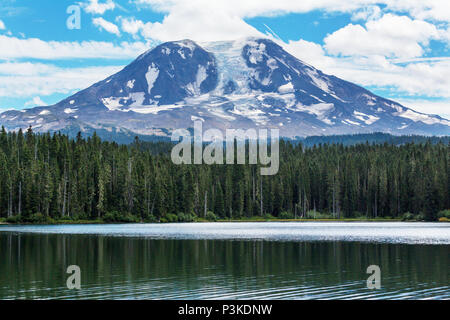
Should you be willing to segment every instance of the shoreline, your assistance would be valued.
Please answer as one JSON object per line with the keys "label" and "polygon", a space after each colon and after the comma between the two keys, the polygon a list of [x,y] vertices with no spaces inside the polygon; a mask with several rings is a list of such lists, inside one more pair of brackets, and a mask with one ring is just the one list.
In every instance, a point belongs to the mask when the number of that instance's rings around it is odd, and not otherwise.
{"label": "shoreline", "polygon": [[[85,220],[81,221],[58,221],[38,222],[34,223],[26,222],[11,223],[7,222],[0,222],[0,225],[77,225],[100,224],[110,225],[119,224],[165,224],[172,223],[170,224],[183,223],[248,223],[252,222],[256,223],[273,222],[345,222],[406,222],[404,223],[413,222],[428,222],[426,221],[411,220],[405,221],[398,219],[367,219],[348,218],[344,219],[241,219],[225,220],[209,221],[204,219],[200,219],[196,221],[190,222],[113,222],[115,223],[96,220],[90,221]],[[450,222],[448,221],[430,221],[433,222]]]}

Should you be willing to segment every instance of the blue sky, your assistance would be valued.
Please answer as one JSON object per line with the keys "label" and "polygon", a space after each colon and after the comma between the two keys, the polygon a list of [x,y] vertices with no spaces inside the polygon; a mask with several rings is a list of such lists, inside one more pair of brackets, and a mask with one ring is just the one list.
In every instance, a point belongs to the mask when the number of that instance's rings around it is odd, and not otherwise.
{"label": "blue sky", "polygon": [[[270,36],[292,54],[325,72],[359,84],[382,96],[393,99],[421,112],[437,114],[450,119],[450,1],[444,0],[346,0],[304,0],[300,1],[284,0],[272,1],[262,0],[126,0],[2,0],[0,6],[0,110],[25,108],[54,103],[118,71],[141,53],[161,42],[188,38],[198,41],[227,40],[249,36]],[[67,7],[75,5],[80,11],[80,29],[69,29]]]}

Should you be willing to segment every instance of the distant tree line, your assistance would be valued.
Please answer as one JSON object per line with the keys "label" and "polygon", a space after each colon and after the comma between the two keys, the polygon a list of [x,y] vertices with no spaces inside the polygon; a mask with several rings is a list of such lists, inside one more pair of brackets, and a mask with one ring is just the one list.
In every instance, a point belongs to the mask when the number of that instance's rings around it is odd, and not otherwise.
{"label": "distant tree line", "polygon": [[321,144],[342,144],[345,146],[368,143],[373,144],[381,144],[385,143],[396,145],[402,145],[408,143],[425,143],[429,142],[433,144],[439,143],[450,144],[450,136],[433,136],[407,135],[398,136],[385,133],[379,133],[361,134],[335,135],[325,136],[312,136],[304,138],[299,138],[292,141],[301,142],[303,146],[310,147]]}
{"label": "distant tree line", "polygon": [[420,144],[409,143],[399,146],[388,144],[361,144],[350,146],[339,144],[326,144],[305,148],[302,144],[280,141],[280,170],[276,176],[260,176],[259,165],[174,165],[170,159],[170,144],[162,142],[154,143],[142,143],[137,139],[132,145],[122,145],[112,142],[102,142],[97,135],[85,139],[79,134],[74,140],[63,134],[35,134],[30,130],[7,133],[3,127],[0,133],[0,217],[11,220],[32,221],[36,219],[51,219],[122,221],[190,221],[197,217],[210,219],[221,218],[279,217],[283,218],[328,217],[340,218],[359,217],[400,217],[407,213],[421,216],[426,220],[435,220],[439,211],[450,208],[450,161],[448,144],[427,142]]}

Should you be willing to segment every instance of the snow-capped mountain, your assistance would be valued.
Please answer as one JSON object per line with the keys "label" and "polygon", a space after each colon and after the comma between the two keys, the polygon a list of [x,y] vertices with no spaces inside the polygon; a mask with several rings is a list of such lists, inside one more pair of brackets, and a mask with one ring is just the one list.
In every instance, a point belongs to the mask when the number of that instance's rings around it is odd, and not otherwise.
{"label": "snow-capped mountain", "polygon": [[35,131],[44,132],[51,131],[92,132],[96,130],[112,134],[121,133],[144,135],[169,136],[171,131],[178,128],[193,128],[193,120],[202,120],[204,128],[279,128],[281,135],[286,137],[339,134],[379,132],[403,134],[450,135],[450,121],[437,116],[419,113],[390,100],[375,95],[361,87],[333,76],[327,75],[289,54],[280,46],[270,40],[254,38],[236,41],[199,43],[188,40],[164,43],[143,54],[121,71],[54,105],[18,111],[8,111],[0,114],[0,124],[11,130],[32,126]]}

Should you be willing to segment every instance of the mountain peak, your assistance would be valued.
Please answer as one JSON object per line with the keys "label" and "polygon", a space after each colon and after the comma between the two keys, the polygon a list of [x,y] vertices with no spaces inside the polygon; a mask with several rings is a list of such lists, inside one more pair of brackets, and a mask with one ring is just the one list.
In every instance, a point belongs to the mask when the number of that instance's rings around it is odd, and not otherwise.
{"label": "mountain peak", "polygon": [[30,109],[22,112],[12,111],[2,113],[0,121],[9,129],[25,128],[31,125],[39,131],[60,130],[68,126],[82,130],[104,130],[113,132],[124,131],[144,135],[168,135],[172,129],[192,127],[192,120],[202,120],[205,127],[223,128],[245,128],[264,127],[279,128],[281,135],[286,137],[337,134],[381,132],[400,134],[436,134],[441,135],[450,133],[450,121],[437,117],[416,112],[393,101],[382,98],[357,85],[326,74],[303,62],[288,53],[279,45],[270,39],[250,37],[231,41],[197,42],[187,39],[163,43],[144,53],[121,71],[68,98],[53,106]]}

